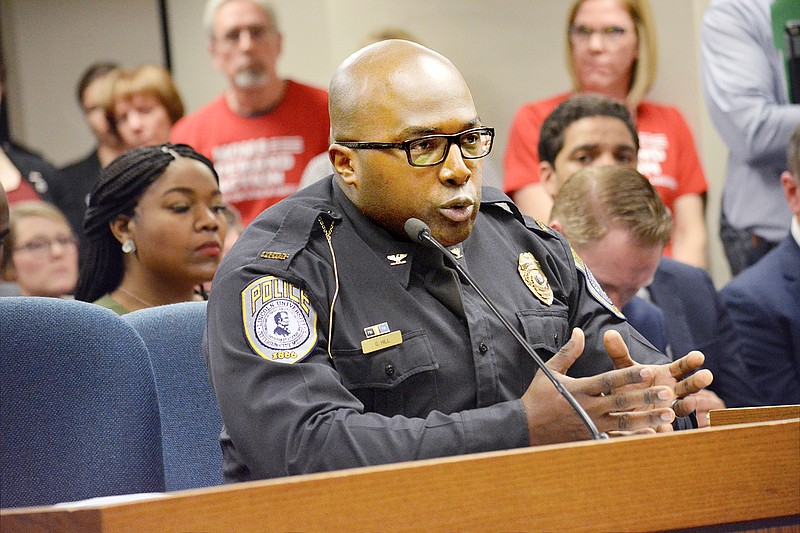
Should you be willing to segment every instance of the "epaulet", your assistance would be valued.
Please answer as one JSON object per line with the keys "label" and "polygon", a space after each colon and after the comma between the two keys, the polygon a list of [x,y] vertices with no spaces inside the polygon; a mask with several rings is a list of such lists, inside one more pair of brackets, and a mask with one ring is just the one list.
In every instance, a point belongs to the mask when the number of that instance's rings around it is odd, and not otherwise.
{"label": "epaulet", "polygon": [[525,220],[525,225],[536,232],[553,238],[557,237],[555,230],[545,224],[537,218],[523,215]]}
{"label": "epaulet", "polygon": [[484,187],[482,191],[482,206],[489,206],[498,207],[508,212],[519,222],[529,229],[542,236],[553,238],[557,238],[556,232],[551,228],[536,218],[525,215],[523,215],[512,199],[498,189],[490,187]]}
{"label": "epaulet", "polygon": [[329,207],[303,204],[295,204],[288,209],[273,237],[262,247],[258,258],[271,262],[272,269],[288,270],[294,256],[304,249],[318,230],[321,235],[325,228],[330,226],[333,222],[341,219],[341,215],[332,211]]}

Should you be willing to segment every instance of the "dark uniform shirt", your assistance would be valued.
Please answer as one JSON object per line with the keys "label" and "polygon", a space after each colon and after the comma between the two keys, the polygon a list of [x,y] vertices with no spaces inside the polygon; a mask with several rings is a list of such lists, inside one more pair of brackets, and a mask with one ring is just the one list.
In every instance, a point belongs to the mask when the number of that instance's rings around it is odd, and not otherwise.
{"label": "dark uniform shirt", "polygon": [[[225,426],[222,438],[227,481],[246,480],[528,446],[529,437],[522,397],[538,368],[473,289],[462,281],[464,318],[447,308],[426,289],[416,257],[431,250],[392,235],[365,218],[330,178],[311,185],[265,211],[246,230],[220,265],[209,301],[206,355]],[[453,250],[466,270],[546,361],[566,342],[574,326],[586,332],[586,350],[569,371],[572,376],[592,375],[612,369],[600,334],[607,328],[618,329],[639,363],[662,363],[668,360],[637,333],[614,308],[559,234],[521,215],[506,195],[487,187],[472,234]],[[521,255],[529,253],[538,261],[540,277],[526,284],[520,272]],[[274,317],[277,312],[288,312],[292,337],[274,336]],[[547,306],[546,284],[552,288],[552,303]]]}

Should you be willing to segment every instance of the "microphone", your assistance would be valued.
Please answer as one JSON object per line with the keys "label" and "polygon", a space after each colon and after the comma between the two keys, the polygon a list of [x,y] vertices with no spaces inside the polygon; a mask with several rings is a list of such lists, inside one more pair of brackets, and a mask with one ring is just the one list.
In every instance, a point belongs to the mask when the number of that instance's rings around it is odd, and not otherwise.
{"label": "microphone", "polygon": [[575,398],[560,382],[538,354],[532,349],[521,335],[502,315],[489,298],[457,261],[451,252],[435,239],[432,236],[429,226],[424,222],[415,218],[410,218],[405,222],[404,227],[406,233],[411,240],[422,245],[435,248],[442,252],[446,259],[456,270],[473,288],[525,351],[532,357],[539,368],[546,376],[577,413],[589,430],[595,440],[608,438],[607,434],[600,432],[592,420]]}

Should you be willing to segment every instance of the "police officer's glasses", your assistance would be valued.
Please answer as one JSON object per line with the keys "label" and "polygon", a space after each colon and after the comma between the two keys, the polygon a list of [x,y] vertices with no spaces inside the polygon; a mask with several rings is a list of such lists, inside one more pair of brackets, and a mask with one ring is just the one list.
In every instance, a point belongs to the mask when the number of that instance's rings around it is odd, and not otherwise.
{"label": "police officer's glasses", "polygon": [[425,167],[438,165],[445,160],[452,144],[457,144],[464,159],[477,159],[485,157],[490,153],[493,143],[494,129],[489,127],[480,127],[449,135],[438,134],[425,136],[399,143],[363,142],[335,141],[336,144],[353,149],[373,149],[377,150],[392,149],[401,149],[405,151],[410,165],[417,167]]}

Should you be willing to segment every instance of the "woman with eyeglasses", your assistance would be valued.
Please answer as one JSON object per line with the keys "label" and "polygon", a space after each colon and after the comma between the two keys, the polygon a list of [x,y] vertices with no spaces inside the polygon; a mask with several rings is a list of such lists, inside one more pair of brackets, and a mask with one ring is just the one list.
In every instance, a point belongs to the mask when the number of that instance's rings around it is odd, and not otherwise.
{"label": "woman with eyeglasses", "polygon": [[205,296],[202,285],[211,280],[220,262],[227,225],[226,210],[218,184],[218,177],[211,162],[187,145],[163,144],[132,149],[120,156],[104,169],[91,195],[84,221],[86,236],[85,262],[81,268],[75,295],[76,299],[96,303],[121,314],[148,307],[201,299]]}
{"label": "woman with eyeglasses", "polygon": [[77,240],[68,221],[61,211],[51,204],[35,200],[15,203],[10,208],[9,233],[3,246],[0,261],[0,271],[4,280],[16,284],[23,296],[63,297],[71,295],[75,288],[78,276]]}
{"label": "woman with eyeglasses", "polygon": [[[674,227],[671,243],[665,253],[680,261],[702,268],[706,266],[706,231],[704,219],[704,206],[707,184],[689,127],[677,108],[648,101],[644,99],[653,84],[656,72],[657,51],[654,25],[648,0],[575,0],[569,10],[565,34],[567,54],[567,66],[573,82],[572,90],[550,98],[526,104],[518,110],[511,127],[504,159],[504,188],[523,212],[547,221],[554,201],[540,180],[540,162],[537,149],[541,124],[554,108],[575,93],[597,93],[625,103],[635,120],[639,134],[638,170],[650,180],[673,215]],[[570,156],[585,167],[615,164],[595,157],[588,149]],[[586,139],[587,146],[601,142],[601,136]]]}

